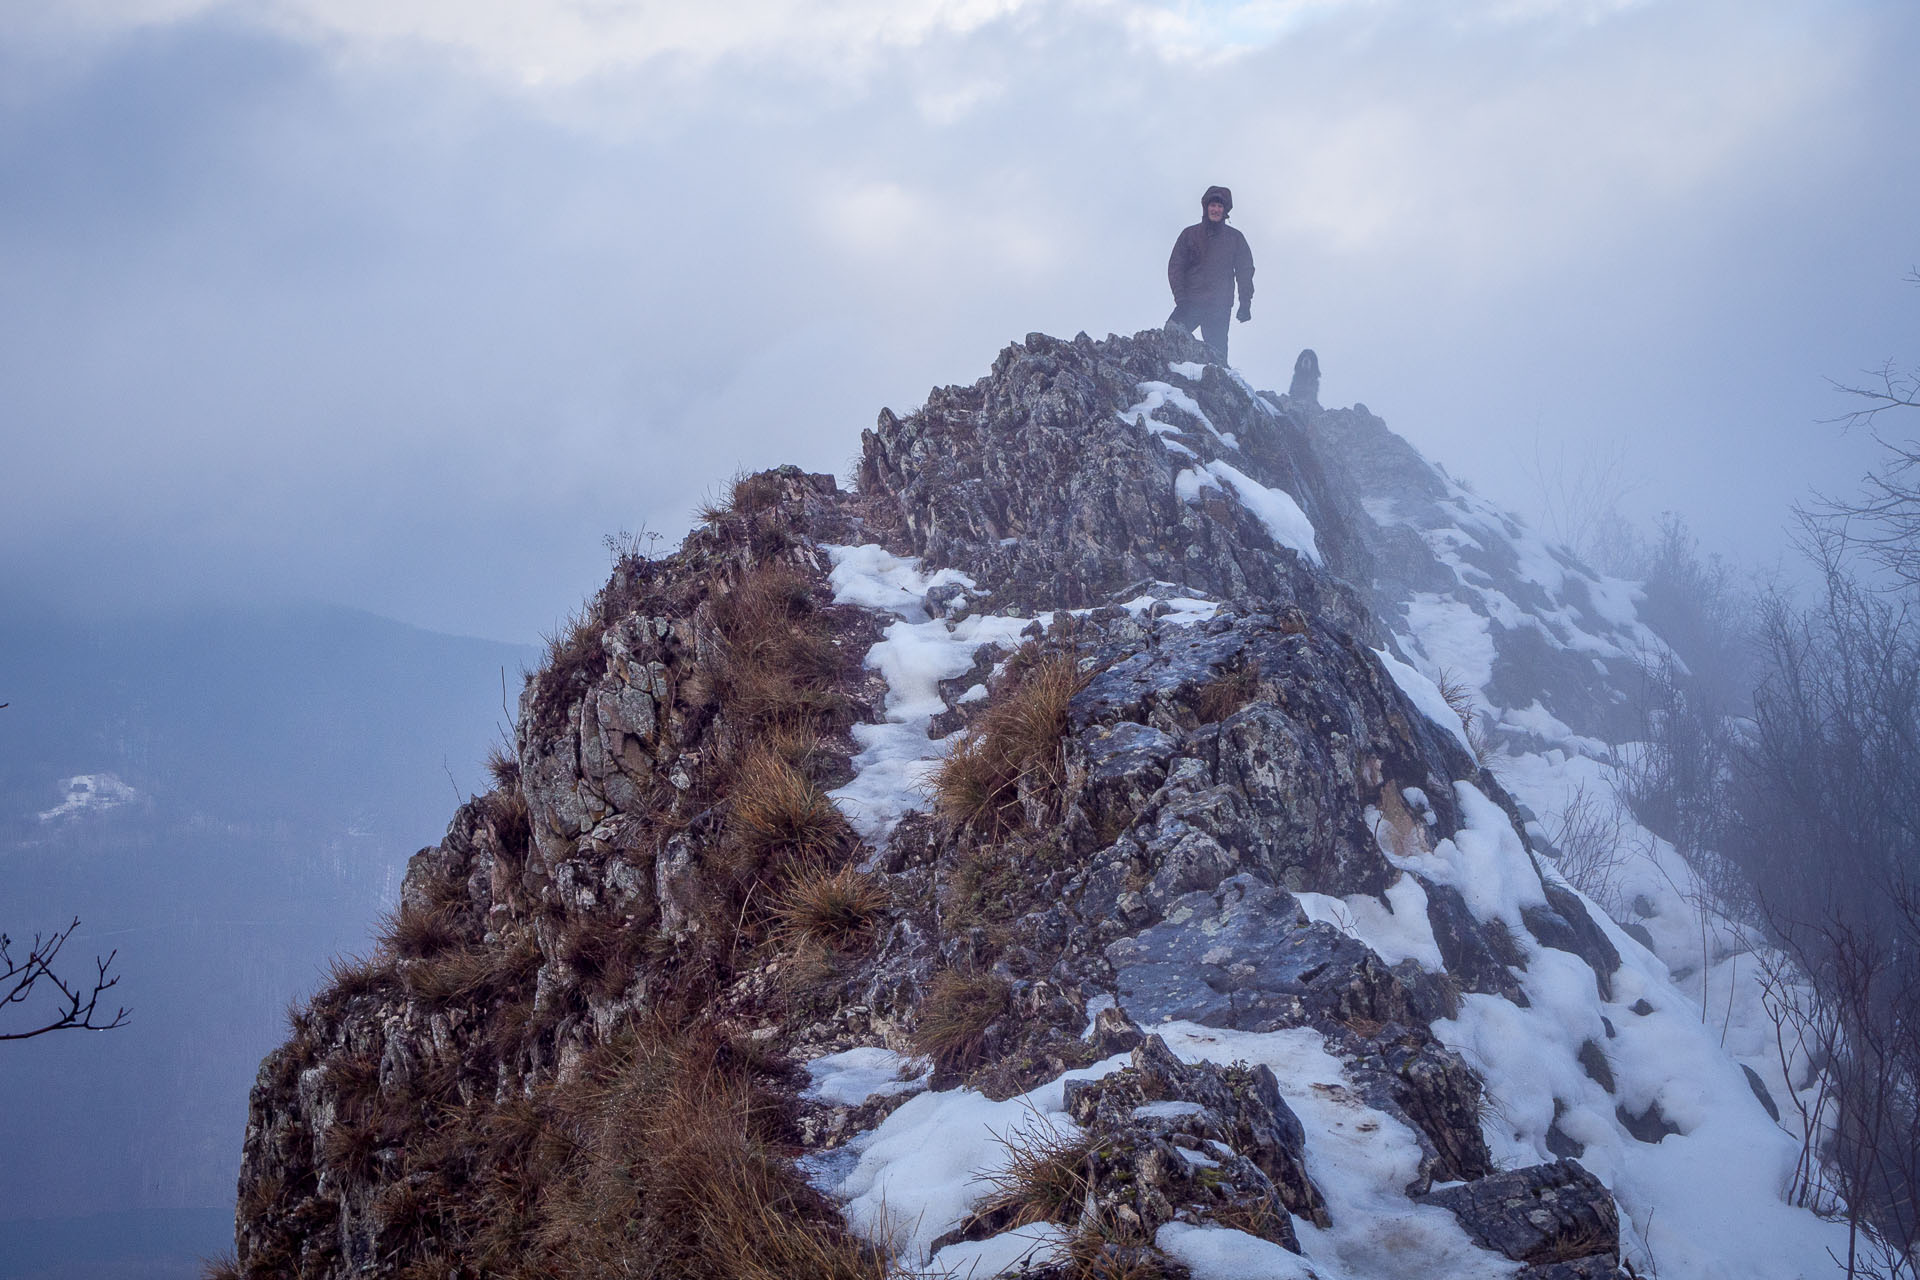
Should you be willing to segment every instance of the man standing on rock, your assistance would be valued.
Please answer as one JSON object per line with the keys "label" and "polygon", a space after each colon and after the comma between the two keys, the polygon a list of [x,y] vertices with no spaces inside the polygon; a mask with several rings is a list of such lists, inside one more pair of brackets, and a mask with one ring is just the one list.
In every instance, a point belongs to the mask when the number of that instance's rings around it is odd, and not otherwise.
{"label": "man standing on rock", "polygon": [[1254,266],[1245,236],[1225,222],[1232,208],[1232,195],[1227,187],[1210,186],[1202,197],[1203,219],[1180,232],[1169,260],[1168,277],[1176,305],[1165,327],[1191,335],[1197,326],[1204,342],[1222,365],[1227,362],[1229,319],[1238,282],[1240,322],[1250,321]]}

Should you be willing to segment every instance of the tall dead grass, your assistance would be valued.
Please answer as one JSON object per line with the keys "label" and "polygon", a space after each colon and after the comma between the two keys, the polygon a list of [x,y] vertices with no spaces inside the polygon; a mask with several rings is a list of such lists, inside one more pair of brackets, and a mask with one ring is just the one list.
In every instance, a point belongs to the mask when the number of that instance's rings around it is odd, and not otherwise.
{"label": "tall dead grass", "polygon": [[794,944],[812,941],[836,950],[851,948],[869,941],[889,908],[891,897],[882,880],[849,864],[834,870],[821,863],[808,863],[790,878],[786,888],[776,899],[772,910],[777,920],[776,939]]}
{"label": "tall dead grass", "polygon": [[976,1216],[1005,1215],[1005,1229],[1045,1222],[1071,1226],[1080,1219],[1093,1180],[1087,1163],[1094,1146],[1092,1138],[1084,1133],[1065,1134],[1037,1114],[994,1138],[1007,1157],[1004,1166],[983,1176],[991,1189],[975,1210]]}
{"label": "tall dead grass", "polygon": [[1437,673],[1436,685],[1442,697],[1460,721],[1471,753],[1477,766],[1484,768],[1490,763],[1493,753],[1493,741],[1486,714],[1476,707],[1471,686],[1466,681],[1449,670],[1443,669]]}
{"label": "tall dead grass", "polygon": [[844,710],[832,687],[843,658],[814,602],[812,582],[792,567],[777,563],[759,565],[747,571],[726,591],[714,594],[712,608],[715,624],[727,643],[720,678],[729,714],[744,725],[754,727],[831,721]]}
{"label": "tall dead grass", "polygon": [[1068,727],[1071,698],[1085,683],[1071,651],[1031,655],[1017,681],[991,703],[967,738],[947,757],[934,781],[935,806],[948,819],[991,835],[1018,827],[1023,821],[1025,796],[1051,803],[1066,785],[1066,770],[1063,743]]}
{"label": "tall dead grass", "polygon": [[779,505],[780,485],[777,476],[770,472],[736,474],[720,495],[707,497],[696,509],[696,517],[701,523],[716,524],[733,517],[753,517],[773,510]]}
{"label": "tall dead grass", "polygon": [[506,944],[463,944],[401,966],[401,978],[407,993],[431,1007],[442,1009],[463,1004],[486,1003],[531,987],[542,957],[530,941]]}
{"label": "tall dead grass", "polygon": [[1198,689],[1194,699],[1194,712],[1202,724],[1212,724],[1225,720],[1249,704],[1257,696],[1259,688],[1259,674],[1250,666],[1238,666]]}
{"label": "tall dead grass", "polygon": [[944,969],[934,974],[927,994],[919,1010],[919,1022],[913,1036],[914,1052],[949,1070],[964,1070],[978,1064],[984,1055],[988,1030],[1011,1006],[1011,992],[1006,981],[990,973],[973,974]]}
{"label": "tall dead grass", "polygon": [[403,901],[399,908],[384,917],[377,936],[380,947],[391,955],[403,959],[415,959],[431,957],[455,946],[463,940],[452,912],[441,907],[417,905]]}
{"label": "tall dead grass", "polygon": [[728,793],[727,838],[733,857],[746,874],[757,874],[776,856],[796,861],[828,859],[846,848],[853,834],[843,814],[809,776],[772,746],[757,742],[733,769]]}
{"label": "tall dead grass", "polygon": [[571,1115],[578,1153],[544,1204],[539,1235],[562,1276],[692,1280],[884,1280],[886,1257],[849,1234],[833,1209],[777,1152],[784,1138],[782,1113],[718,1041],[661,1026],[635,1037],[625,1059],[581,1095]]}

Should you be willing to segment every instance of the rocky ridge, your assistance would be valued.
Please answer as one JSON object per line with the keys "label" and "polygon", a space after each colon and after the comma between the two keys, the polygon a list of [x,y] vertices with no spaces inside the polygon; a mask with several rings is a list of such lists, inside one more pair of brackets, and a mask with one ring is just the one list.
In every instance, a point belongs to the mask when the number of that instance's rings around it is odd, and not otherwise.
{"label": "rocky ridge", "polygon": [[[1465,673],[1480,710],[1540,708],[1495,720],[1516,744],[1603,734],[1617,708],[1591,677],[1651,638],[1618,592],[1558,552],[1523,560],[1513,538],[1455,536],[1465,516],[1498,524],[1363,410],[1322,410],[1307,356],[1288,396],[1256,392],[1186,338],[1152,333],[1100,341],[1028,335],[972,387],[949,387],[864,435],[856,492],[788,467],[745,478],[671,557],[628,557],[527,683],[497,789],[461,807],[441,844],[415,856],[379,954],[339,968],[263,1066],[250,1103],[237,1223],[237,1271],[250,1275],[873,1275],[893,1266],[944,1274],[1218,1276],[1263,1257],[1269,1274],[1396,1275],[1611,1276],[1622,1258],[1622,1213],[1578,1153],[1620,1151],[1664,1097],[1609,1069],[1626,1003],[1650,995],[1642,953],[1537,851],[1547,832],[1477,758],[1492,749],[1436,685],[1439,620],[1481,609],[1484,669]],[[1488,1100],[1489,1043],[1526,1017],[1576,1041],[1584,1073],[1553,1075],[1508,1116]],[[1619,1111],[1607,1136],[1582,1127],[1603,1106]]]}

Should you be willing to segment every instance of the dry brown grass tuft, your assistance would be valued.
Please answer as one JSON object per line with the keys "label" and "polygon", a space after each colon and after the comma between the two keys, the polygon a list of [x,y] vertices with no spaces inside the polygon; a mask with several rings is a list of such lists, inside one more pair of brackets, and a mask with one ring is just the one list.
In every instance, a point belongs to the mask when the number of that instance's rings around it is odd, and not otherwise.
{"label": "dry brown grass tuft", "polygon": [[786,564],[765,564],[747,571],[731,588],[713,596],[713,620],[728,644],[721,675],[729,712],[750,726],[805,724],[829,720],[841,713],[842,705],[832,686],[843,660],[826,623],[815,606],[812,582]]}
{"label": "dry brown grass tuft", "polygon": [[349,955],[331,958],[328,962],[323,987],[312,1003],[317,1007],[324,1003],[336,1003],[391,991],[398,984],[398,976],[391,961],[384,957],[362,957]]}
{"label": "dry brown grass tuft", "polygon": [[605,625],[594,602],[589,601],[578,612],[566,617],[555,631],[546,637],[546,665],[556,677],[564,678],[575,673],[584,672],[595,674],[604,666],[605,655],[600,643]]}
{"label": "dry brown grass tuft", "polygon": [[215,1257],[201,1259],[201,1280],[243,1280],[243,1275],[236,1257],[231,1252]]}
{"label": "dry brown grass tuft", "polygon": [[362,1051],[337,1054],[327,1064],[327,1081],[335,1091],[339,1112],[344,1115],[357,1115],[368,1109],[377,1098],[379,1087],[379,1059],[374,1054]]}
{"label": "dry brown grass tuft", "polygon": [[960,741],[946,756],[934,778],[933,789],[936,811],[955,823],[995,831],[1017,824],[1018,812],[1017,773],[981,732],[977,730]]}
{"label": "dry brown grass tuft", "polygon": [[328,1129],[319,1152],[322,1164],[330,1171],[358,1182],[371,1181],[378,1172],[378,1154],[383,1144],[379,1128],[372,1120],[353,1118],[338,1121]]}
{"label": "dry brown grass tuft", "polygon": [[1213,1209],[1210,1213],[1211,1220],[1219,1225],[1274,1242],[1284,1237],[1284,1232],[1290,1221],[1290,1213],[1275,1195],[1249,1200],[1236,1206]]}
{"label": "dry brown grass tuft", "polygon": [[522,1055],[539,1035],[541,1026],[532,995],[528,993],[505,1001],[495,1009],[486,1024],[476,1050],[485,1060],[510,1066],[520,1063]]}
{"label": "dry brown grass tuft", "polygon": [[812,776],[819,757],[820,739],[815,727],[803,721],[797,722],[776,722],[765,727],[757,736],[756,745],[808,776]]}
{"label": "dry brown grass tuft", "polygon": [[243,1182],[237,1201],[238,1216],[249,1221],[258,1220],[279,1206],[288,1188],[282,1173],[275,1170],[267,1170],[249,1182]]}
{"label": "dry brown grass tuft", "polygon": [[495,743],[489,747],[485,762],[486,769],[498,788],[504,791],[518,791],[520,784],[521,773],[518,758],[506,745]]}
{"label": "dry brown grass tuft", "polygon": [[729,791],[729,811],[726,825],[729,846],[748,879],[758,875],[768,861],[776,857],[792,859],[825,859],[844,850],[853,836],[844,815],[805,773],[771,748],[756,744],[734,768]]}
{"label": "dry brown grass tuft", "polygon": [[284,1011],[284,1017],[290,1041],[303,1048],[309,1048],[318,1021],[311,1007],[296,999],[289,1002]]}
{"label": "dry brown grass tuft", "polygon": [[771,472],[737,474],[729,483],[724,494],[704,500],[696,510],[696,518],[703,523],[716,524],[730,517],[750,517],[776,510],[780,496],[779,478]]}
{"label": "dry brown grass tuft", "polygon": [[810,940],[832,949],[845,949],[869,943],[891,904],[890,895],[883,881],[848,864],[833,871],[823,864],[812,861],[795,872],[774,902],[773,913],[777,922],[776,936],[789,943]]}
{"label": "dry brown grass tuft", "polygon": [[951,933],[977,926],[1004,925],[1015,914],[1021,891],[1025,886],[1019,865],[1005,846],[990,846],[962,853],[948,879],[941,901],[944,928]]}
{"label": "dry brown grass tuft", "polygon": [[1011,994],[1006,981],[992,974],[967,974],[945,969],[934,975],[929,991],[919,1010],[919,1024],[913,1036],[914,1053],[932,1059],[943,1068],[961,1071],[977,1064],[984,1053],[986,1032],[1009,1008]]}
{"label": "dry brown grass tuft", "polygon": [[1257,672],[1249,666],[1241,666],[1228,671],[1198,690],[1194,700],[1194,712],[1202,724],[1212,724],[1225,720],[1252,702],[1258,693],[1259,681]]}
{"label": "dry brown grass tuft", "polygon": [[1071,698],[1086,683],[1071,652],[1039,653],[1029,652],[1016,683],[1001,693],[981,716],[972,733],[947,757],[934,782],[936,806],[950,820],[989,832],[1005,831],[1021,825],[1023,792],[1050,801],[1067,781],[1063,746]]}
{"label": "dry brown grass tuft", "polygon": [[1092,1182],[1087,1160],[1093,1149],[1092,1139],[1085,1134],[1065,1135],[1037,1113],[1030,1120],[994,1138],[1007,1154],[1006,1168],[985,1176],[992,1191],[975,1209],[976,1215],[1008,1213],[1007,1228],[1045,1222],[1072,1225],[1080,1219]]}
{"label": "dry brown grass tuft", "polygon": [[406,1249],[417,1261],[428,1253],[419,1247],[441,1235],[447,1206],[435,1187],[413,1179],[385,1182],[369,1201],[369,1217],[374,1221],[381,1243],[391,1248]]}
{"label": "dry brown grass tuft", "polygon": [[636,1037],[623,1061],[570,1104],[567,1118],[580,1148],[544,1199],[540,1238],[562,1274],[728,1280],[884,1280],[886,1258],[852,1237],[829,1204],[777,1152],[781,1116],[720,1043],[657,1026]]}
{"label": "dry brown grass tuft", "polygon": [[645,933],[644,926],[619,917],[601,914],[582,914],[572,918],[559,938],[559,955],[593,993],[606,998],[616,996],[631,980],[643,952]]}
{"label": "dry brown grass tuft", "polygon": [[400,959],[418,959],[432,957],[456,945],[463,939],[451,912],[443,908],[403,902],[398,909],[384,915],[377,937],[378,944],[387,953]]}
{"label": "dry brown grass tuft", "polygon": [[482,797],[479,803],[479,815],[491,851],[507,868],[516,868],[524,863],[532,841],[531,815],[525,795],[517,785]]}
{"label": "dry brown grass tuft", "polygon": [[396,1280],[444,1280],[458,1272],[458,1257],[435,1247],[418,1256],[397,1272]]}
{"label": "dry brown grass tuft", "polygon": [[464,944],[403,966],[402,977],[407,993],[431,1007],[441,1008],[473,1002],[485,1003],[531,985],[541,958],[531,943],[523,940],[506,945]]}
{"label": "dry brown grass tuft", "polygon": [[1071,1280],[1173,1280],[1174,1276],[1188,1274],[1184,1268],[1174,1272],[1166,1266],[1162,1256],[1144,1240],[1134,1240],[1129,1233],[1090,1227],[1076,1234],[1068,1244],[1066,1252],[1067,1269]]}
{"label": "dry brown grass tuft", "polygon": [[802,1019],[814,1012],[824,1015],[833,1012],[849,953],[804,936],[788,937],[776,933],[776,941],[789,952],[776,970],[775,982],[789,1019]]}

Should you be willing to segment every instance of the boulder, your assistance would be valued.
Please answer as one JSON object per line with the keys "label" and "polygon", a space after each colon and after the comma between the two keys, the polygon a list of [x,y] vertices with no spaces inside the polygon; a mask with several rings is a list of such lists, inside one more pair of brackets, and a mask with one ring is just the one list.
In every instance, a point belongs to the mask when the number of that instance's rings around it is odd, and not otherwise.
{"label": "boulder", "polygon": [[1596,1258],[1605,1261],[1591,1265],[1611,1265],[1619,1254],[1618,1216],[1610,1191],[1592,1174],[1574,1160],[1563,1160],[1495,1174],[1474,1181],[1430,1192],[1424,1202],[1450,1209],[1475,1243],[1518,1262],[1546,1266]]}

